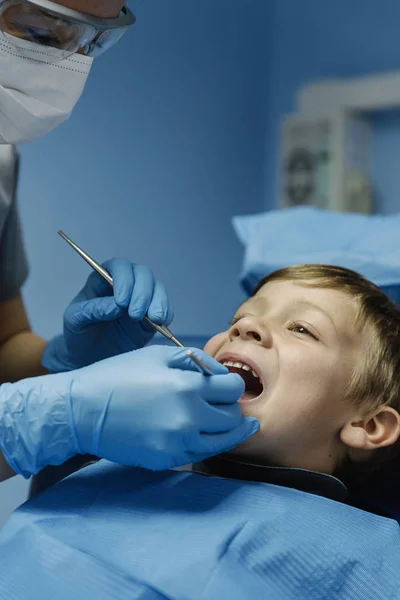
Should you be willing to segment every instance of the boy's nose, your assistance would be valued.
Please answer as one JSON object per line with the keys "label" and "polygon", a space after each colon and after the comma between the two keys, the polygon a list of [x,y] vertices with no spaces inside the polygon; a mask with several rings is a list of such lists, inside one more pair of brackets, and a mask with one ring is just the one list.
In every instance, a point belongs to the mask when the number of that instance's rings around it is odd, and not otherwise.
{"label": "boy's nose", "polygon": [[244,317],[230,327],[229,336],[232,342],[235,339],[240,338],[246,341],[252,341],[266,347],[270,347],[272,342],[271,335],[267,327],[261,320],[256,317]]}

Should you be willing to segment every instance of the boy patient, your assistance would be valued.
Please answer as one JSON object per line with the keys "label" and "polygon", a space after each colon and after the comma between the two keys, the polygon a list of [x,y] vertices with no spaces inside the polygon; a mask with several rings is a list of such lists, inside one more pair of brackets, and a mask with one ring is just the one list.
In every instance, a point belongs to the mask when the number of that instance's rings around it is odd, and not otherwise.
{"label": "boy patient", "polygon": [[246,390],[239,402],[242,414],[257,417],[261,426],[259,432],[230,453],[233,458],[263,465],[298,468],[341,476],[341,472],[357,474],[357,469],[370,473],[386,460],[386,450],[395,444],[400,434],[400,395],[398,381],[400,370],[400,311],[381,290],[355,272],[339,267],[319,265],[299,265],[276,271],[261,281],[251,298],[239,307],[228,329],[212,338],[205,347],[206,352],[228,367],[229,371],[239,373],[246,383]]}

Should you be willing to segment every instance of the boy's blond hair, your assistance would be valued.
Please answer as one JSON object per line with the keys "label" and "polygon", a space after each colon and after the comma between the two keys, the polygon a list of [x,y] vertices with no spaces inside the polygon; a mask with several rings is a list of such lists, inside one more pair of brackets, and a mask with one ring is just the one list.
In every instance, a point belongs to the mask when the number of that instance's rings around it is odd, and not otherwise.
{"label": "boy's blond hair", "polygon": [[[391,406],[400,413],[400,310],[379,288],[358,273],[345,268],[328,265],[306,264],[292,266],[275,271],[263,279],[257,286],[253,293],[254,296],[266,283],[273,281],[294,281],[304,286],[337,290],[345,293],[354,300],[356,315],[356,326],[362,334],[362,343],[361,362],[355,368],[345,396],[357,404],[370,403],[371,409],[383,405]],[[379,460],[370,465],[370,472],[375,471],[376,467],[392,458],[394,449],[390,452],[378,451]],[[398,444],[396,444],[396,455],[398,451]]]}

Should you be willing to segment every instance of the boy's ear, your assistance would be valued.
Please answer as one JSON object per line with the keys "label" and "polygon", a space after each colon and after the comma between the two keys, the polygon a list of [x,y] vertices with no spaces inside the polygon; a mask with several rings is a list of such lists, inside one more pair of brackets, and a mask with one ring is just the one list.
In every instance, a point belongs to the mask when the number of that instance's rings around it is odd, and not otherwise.
{"label": "boy's ear", "polygon": [[398,439],[400,435],[400,415],[394,408],[387,406],[381,406],[372,413],[370,413],[360,420],[350,421],[344,425],[340,432],[340,439],[349,449],[354,460],[358,460],[367,459],[368,452],[393,445]]}

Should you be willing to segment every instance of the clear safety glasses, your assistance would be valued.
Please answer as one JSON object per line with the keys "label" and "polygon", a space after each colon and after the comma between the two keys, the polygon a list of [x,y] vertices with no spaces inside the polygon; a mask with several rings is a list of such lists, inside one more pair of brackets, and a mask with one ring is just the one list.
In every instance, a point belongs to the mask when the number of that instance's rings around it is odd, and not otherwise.
{"label": "clear safety glasses", "polygon": [[135,16],[127,7],[123,8],[119,17],[110,19],[100,19],[68,8],[49,0],[0,0],[0,30],[9,43],[16,47],[23,53],[24,45],[18,46],[19,39],[56,49],[62,52],[55,52],[56,60],[67,58],[79,50],[87,56],[96,57],[114,46],[123,36],[129,27],[135,23]]}

